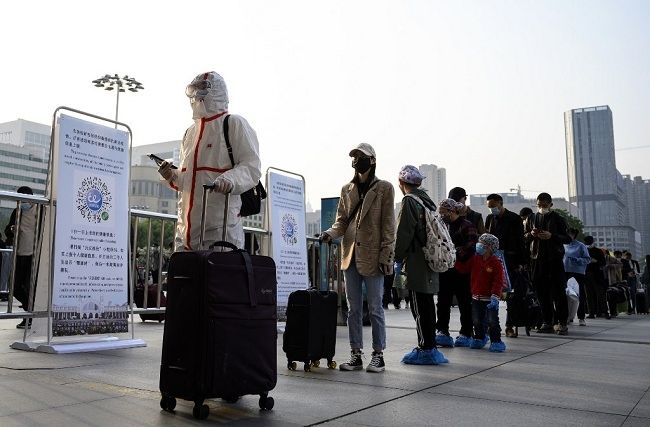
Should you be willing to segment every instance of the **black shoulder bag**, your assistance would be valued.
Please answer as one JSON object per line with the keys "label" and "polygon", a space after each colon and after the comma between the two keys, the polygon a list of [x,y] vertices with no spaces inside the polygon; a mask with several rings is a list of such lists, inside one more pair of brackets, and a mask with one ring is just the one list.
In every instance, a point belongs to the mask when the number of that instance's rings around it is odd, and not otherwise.
{"label": "black shoulder bag", "polygon": [[[257,185],[243,193],[240,196],[242,202],[239,216],[244,217],[259,214],[261,210],[261,201],[267,197],[267,194],[260,180]],[[229,141],[229,119],[230,115],[227,115],[224,119],[223,125],[225,141],[229,157],[234,168],[235,164],[232,147]]]}

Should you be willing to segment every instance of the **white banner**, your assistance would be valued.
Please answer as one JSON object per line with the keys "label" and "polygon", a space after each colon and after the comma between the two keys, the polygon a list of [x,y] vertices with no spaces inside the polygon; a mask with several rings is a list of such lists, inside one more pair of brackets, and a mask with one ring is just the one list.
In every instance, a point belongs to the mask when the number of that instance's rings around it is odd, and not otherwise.
{"label": "white banner", "polygon": [[270,199],[270,228],[272,235],[272,245],[273,257],[276,263],[278,288],[277,295],[278,314],[280,319],[284,319],[289,295],[293,291],[301,289],[307,289],[309,285],[307,258],[305,223],[304,181],[281,173],[269,172],[268,180],[269,184],[268,192]]}
{"label": "white banner", "polygon": [[57,202],[54,255],[54,277],[52,301],[53,312],[52,331],[54,336],[118,333],[128,331],[128,281],[129,145],[129,134],[124,131],[103,126],[61,114],[59,122],[57,165],[55,188]]}

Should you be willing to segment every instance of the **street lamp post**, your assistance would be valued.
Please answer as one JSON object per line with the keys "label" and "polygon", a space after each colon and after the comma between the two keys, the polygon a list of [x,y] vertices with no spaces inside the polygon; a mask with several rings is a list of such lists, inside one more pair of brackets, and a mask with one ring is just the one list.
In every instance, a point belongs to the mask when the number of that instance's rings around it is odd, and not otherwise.
{"label": "street lamp post", "polygon": [[[127,75],[121,77],[116,74],[112,76],[107,74],[91,82],[97,87],[103,88],[108,91],[116,90],[116,98],[115,119],[116,123],[118,121],[119,105],[119,98],[120,92],[125,92],[127,89],[134,93],[144,89],[141,83]],[[115,126],[117,129],[117,124]]]}

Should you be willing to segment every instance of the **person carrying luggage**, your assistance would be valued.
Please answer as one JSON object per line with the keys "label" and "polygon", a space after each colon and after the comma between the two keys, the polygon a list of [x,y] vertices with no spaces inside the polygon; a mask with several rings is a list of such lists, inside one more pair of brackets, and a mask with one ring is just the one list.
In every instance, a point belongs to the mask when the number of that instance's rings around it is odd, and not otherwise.
{"label": "person carrying luggage", "polygon": [[[259,146],[256,133],[243,117],[236,115],[228,115],[228,94],[224,79],[215,71],[198,74],[187,87],[186,91],[193,113],[194,124],[185,132],[180,151],[180,164],[177,170],[171,163],[165,161],[160,164],[159,172],[170,187],[179,193],[177,226],[175,240],[175,251],[198,250],[201,232],[200,227],[202,207],[202,185],[207,184],[214,184],[214,191],[220,194],[208,198],[204,243],[208,245],[221,239],[225,200],[225,193],[239,195],[255,187],[261,176],[261,164],[259,156]],[[244,237],[242,219],[239,214],[241,206],[240,197],[231,197],[229,204],[227,231],[227,240],[239,248],[244,247]],[[224,121],[228,118],[228,134],[234,161],[231,161],[224,131]]]}
{"label": "person carrying luggage", "polygon": [[435,313],[434,294],[439,290],[439,275],[429,268],[423,249],[427,240],[427,233],[425,221],[425,209],[436,210],[435,204],[424,191],[419,188],[424,178],[416,167],[407,164],[399,171],[399,187],[403,195],[398,221],[395,248],[395,259],[402,262],[402,271],[406,273],[405,285],[409,292],[411,299],[411,311],[416,323],[418,346],[402,357],[402,363],[420,365],[435,365],[449,362],[436,347],[435,336]]}
{"label": "person carrying luggage", "polygon": [[343,236],[341,268],[344,272],[348,307],[348,325],[351,353],[349,361],[341,364],[339,369],[346,371],[363,369],[362,351],[363,345],[362,309],[363,305],[362,286],[365,282],[372,329],[373,352],[371,360],[366,369],[369,372],[381,372],[385,370],[383,354],[386,344],[384,310],[382,306],[383,286],[384,276],[393,273],[394,244],[395,240],[394,189],[389,182],[379,179],[375,176],[376,162],[375,150],[370,144],[362,143],[349,152],[355,172],[353,179],[342,187],[335,222],[330,228],[321,234],[321,239],[326,242]]}

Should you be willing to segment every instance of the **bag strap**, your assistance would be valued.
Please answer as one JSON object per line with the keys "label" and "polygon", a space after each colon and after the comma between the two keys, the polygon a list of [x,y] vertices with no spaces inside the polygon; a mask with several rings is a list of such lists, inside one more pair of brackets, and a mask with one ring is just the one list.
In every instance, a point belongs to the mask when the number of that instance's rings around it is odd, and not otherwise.
{"label": "bag strap", "polygon": [[228,154],[233,167],[234,169],[235,165],[235,164],[232,147],[229,141],[229,119],[230,115],[226,115],[223,122],[223,129],[225,141],[227,148]]}
{"label": "bag strap", "polygon": [[[350,219],[354,217],[361,206],[365,197],[365,192],[364,195],[359,201],[352,211],[348,217],[348,224],[350,223]],[[371,182],[366,191],[366,194],[378,181],[379,183],[379,179],[375,180],[376,181]]]}

